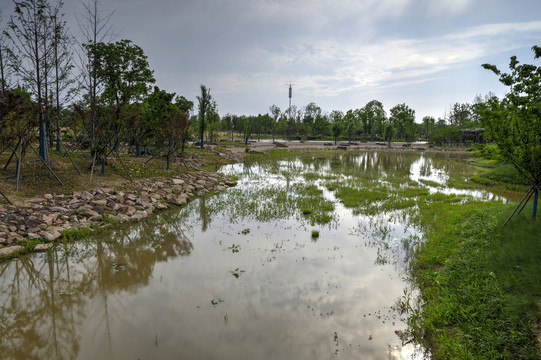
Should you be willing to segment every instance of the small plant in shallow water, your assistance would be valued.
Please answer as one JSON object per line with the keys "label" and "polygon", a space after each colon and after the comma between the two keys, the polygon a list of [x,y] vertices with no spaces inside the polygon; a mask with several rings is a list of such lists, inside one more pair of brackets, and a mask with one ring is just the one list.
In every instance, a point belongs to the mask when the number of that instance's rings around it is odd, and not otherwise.
{"label": "small plant in shallow water", "polygon": [[320,233],[319,230],[313,230],[312,229],[311,234],[312,239],[316,239],[319,238]]}
{"label": "small plant in shallow water", "polygon": [[240,268],[236,268],[235,270],[231,271],[231,273],[235,278],[239,278],[241,274],[245,272],[245,270],[241,270]]}
{"label": "small plant in shallow water", "polygon": [[213,299],[211,299],[211,304],[214,305],[219,305],[217,304],[222,303],[225,301],[221,298],[217,299],[219,300]]}
{"label": "small plant in shallow water", "polygon": [[233,253],[238,253],[240,250],[240,245],[231,244],[233,245],[227,248],[231,250],[232,250]]}
{"label": "small plant in shallow water", "polygon": [[248,235],[246,234],[250,233],[250,228],[247,228],[243,230],[240,232],[244,235]]}

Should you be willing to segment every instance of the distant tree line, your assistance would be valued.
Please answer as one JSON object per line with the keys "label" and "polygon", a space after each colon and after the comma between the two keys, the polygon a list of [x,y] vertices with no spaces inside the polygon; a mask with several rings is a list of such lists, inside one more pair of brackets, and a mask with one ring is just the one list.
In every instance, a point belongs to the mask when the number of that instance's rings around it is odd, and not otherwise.
{"label": "distant tree line", "polygon": [[278,137],[289,140],[314,140],[321,139],[344,140],[351,142],[362,140],[369,141],[395,140],[400,141],[415,141],[419,138],[441,144],[457,144],[476,139],[466,137],[468,132],[478,131],[481,126],[480,119],[480,111],[485,108],[492,95],[483,96],[477,95],[472,104],[466,103],[454,103],[445,115],[437,120],[430,116],[425,116],[420,122],[416,121],[415,110],[403,103],[396,105],[386,112],[382,103],[377,100],[372,100],[362,107],[357,109],[351,109],[345,112],[336,110],[325,112],[313,102],[303,107],[295,106],[282,110],[276,105],[271,105],[267,114],[253,116],[226,114],[213,126],[223,132],[231,133],[231,138],[240,137],[245,143],[250,139],[257,140],[263,137],[274,139]]}

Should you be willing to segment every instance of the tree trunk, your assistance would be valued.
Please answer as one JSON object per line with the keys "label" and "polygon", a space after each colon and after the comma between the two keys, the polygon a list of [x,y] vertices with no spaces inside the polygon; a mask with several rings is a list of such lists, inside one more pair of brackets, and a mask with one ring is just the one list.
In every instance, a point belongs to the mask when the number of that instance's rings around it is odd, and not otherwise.
{"label": "tree trunk", "polygon": [[48,161],[47,156],[48,155],[47,150],[47,141],[46,130],[46,126],[45,122],[41,113],[40,112],[39,118],[40,116],[39,123],[39,139],[40,143],[39,154],[41,158],[45,161]]}
{"label": "tree trunk", "polygon": [[538,186],[535,186],[534,193],[533,205],[532,212],[532,219],[536,219],[537,210],[538,198],[539,189]]}

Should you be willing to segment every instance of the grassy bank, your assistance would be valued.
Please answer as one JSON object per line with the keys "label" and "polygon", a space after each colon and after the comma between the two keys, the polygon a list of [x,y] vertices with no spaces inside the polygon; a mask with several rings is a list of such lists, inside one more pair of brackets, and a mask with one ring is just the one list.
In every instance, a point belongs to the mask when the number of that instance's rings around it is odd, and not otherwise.
{"label": "grassy bank", "polygon": [[[491,202],[470,202],[457,206],[448,195],[440,198],[419,202],[419,210],[416,221],[424,228],[427,239],[418,252],[413,267],[414,276],[422,292],[422,304],[420,308],[410,307],[409,323],[412,337],[429,349],[434,359],[540,359],[537,325],[541,318],[539,303],[541,296],[541,284],[538,280],[541,269],[541,243],[539,237],[541,222],[529,219],[528,208],[503,228],[502,224],[513,209],[514,205],[503,205]],[[403,304],[409,305],[409,299],[404,298]]]}

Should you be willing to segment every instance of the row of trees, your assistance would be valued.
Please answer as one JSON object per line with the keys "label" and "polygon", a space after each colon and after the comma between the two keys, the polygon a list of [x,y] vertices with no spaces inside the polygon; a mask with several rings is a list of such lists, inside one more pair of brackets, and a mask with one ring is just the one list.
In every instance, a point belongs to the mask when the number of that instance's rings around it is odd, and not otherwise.
{"label": "row of trees", "polygon": [[391,138],[409,141],[413,141],[420,137],[440,143],[460,143],[463,139],[462,133],[464,129],[474,129],[480,127],[480,110],[485,108],[490,96],[483,97],[477,96],[472,104],[466,103],[455,103],[445,115],[437,120],[430,116],[425,116],[420,123],[416,122],[415,110],[405,104],[398,104],[386,112],[382,103],[376,100],[372,100],[359,109],[352,109],[345,112],[335,110],[328,113],[312,102],[301,108],[293,107],[283,110],[275,105],[270,106],[267,114],[255,116],[240,116],[229,114],[222,117],[217,123],[207,124],[213,128],[233,133],[241,133],[245,142],[250,137],[270,136],[274,138],[278,136],[289,139],[318,139],[332,137],[336,140],[340,137],[346,138],[350,141],[355,141],[360,138],[368,140],[387,140]]}

